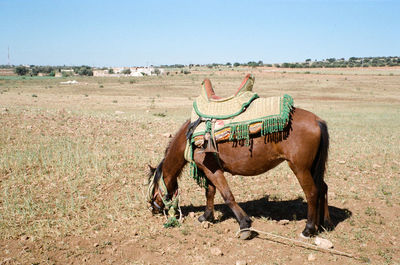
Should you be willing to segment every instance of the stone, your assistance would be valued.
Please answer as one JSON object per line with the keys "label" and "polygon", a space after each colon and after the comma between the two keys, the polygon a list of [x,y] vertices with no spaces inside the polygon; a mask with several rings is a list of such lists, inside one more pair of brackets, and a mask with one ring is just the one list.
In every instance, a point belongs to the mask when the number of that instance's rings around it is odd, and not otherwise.
{"label": "stone", "polygon": [[378,164],[373,164],[373,168],[375,169],[383,167],[382,166]]}
{"label": "stone", "polygon": [[309,260],[307,261],[315,261],[316,258],[314,254],[310,253],[312,254],[309,254],[307,259]]}
{"label": "stone", "polygon": [[243,260],[238,260],[238,262],[237,260],[235,264],[238,265],[247,265],[247,262]]}
{"label": "stone", "polygon": [[23,241],[27,241],[29,238],[30,237],[26,235],[22,235],[24,236],[21,236],[20,240]]}
{"label": "stone", "polygon": [[165,133],[161,135],[165,137],[168,138],[172,138],[172,134],[170,133]]}
{"label": "stone", "polygon": [[223,256],[223,252],[218,248],[216,247],[214,247],[210,249],[212,255],[217,256]]}
{"label": "stone", "polygon": [[122,111],[115,111],[115,114],[124,114],[124,112]]}
{"label": "stone", "polygon": [[204,221],[202,224],[202,226],[204,229],[208,229],[210,227],[210,223],[208,221]]}
{"label": "stone", "polygon": [[189,214],[188,214],[190,218],[194,218],[195,217],[195,213],[193,212],[189,212]]}
{"label": "stone", "polygon": [[285,219],[283,219],[279,221],[278,224],[281,225],[285,225],[289,224],[289,220]]}
{"label": "stone", "polygon": [[318,246],[322,248],[327,249],[333,248],[333,243],[327,239],[324,239],[317,236],[315,239],[314,243]]}

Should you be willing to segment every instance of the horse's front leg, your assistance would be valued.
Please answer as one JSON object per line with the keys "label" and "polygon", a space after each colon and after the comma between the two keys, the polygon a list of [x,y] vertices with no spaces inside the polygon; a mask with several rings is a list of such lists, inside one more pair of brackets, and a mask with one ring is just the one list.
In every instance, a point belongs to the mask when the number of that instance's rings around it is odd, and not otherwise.
{"label": "horse's front leg", "polygon": [[[240,229],[250,228],[251,224],[251,220],[248,216],[243,210],[237,203],[229,187],[223,172],[215,158],[211,153],[207,153],[204,158],[202,163],[197,164],[205,174],[210,181],[218,190],[221,194],[224,200],[226,205],[232,210],[236,217],[239,223]],[[249,231],[243,231],[240,235],[240,239],[247,239],[251,237],[252,233]]]}
{"label": "horse's front leg", "polygon": [[206,221],[210,221],[210,222],[214,221],[214,198],[216,191],[214,184],[210,183],[209,182],[208,188],[205,192],[207,201],[206,204],[206,209],[203,215],[202,215],[197,219],[201,222]]}

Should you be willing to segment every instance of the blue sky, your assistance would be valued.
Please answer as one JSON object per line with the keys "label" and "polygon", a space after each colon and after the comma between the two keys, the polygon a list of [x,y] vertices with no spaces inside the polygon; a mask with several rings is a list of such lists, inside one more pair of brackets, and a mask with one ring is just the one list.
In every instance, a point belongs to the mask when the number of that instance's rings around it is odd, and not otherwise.
{"label": "blue sky", "polygon": [[58,65],[129,66],[171,64],[245,62],[262,60],[267,63],[303,61],[308,58],[315,59],[370,56],[400,56],[400,1],[385,1],[381,0],[369,1],[307,1],[303,0],[293,1],[166,1],[147,0],[143,1],[83,1],[74,0],[64,1],[38,0],[34,1],[12,0],[0,0],[1,31],[0,36],[0,64],[7,64],[7,50],[9,45],[12,64]]}

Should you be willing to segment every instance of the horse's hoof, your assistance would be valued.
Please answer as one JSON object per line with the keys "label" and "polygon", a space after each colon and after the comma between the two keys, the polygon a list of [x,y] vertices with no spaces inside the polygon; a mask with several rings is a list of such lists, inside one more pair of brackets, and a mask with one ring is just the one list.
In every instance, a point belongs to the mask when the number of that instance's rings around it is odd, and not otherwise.
{"label": "horse's hoof", "polygon": [[332,220],[324,220],[323,230],[324,229],[327,231],[333,231],[335,226],[334,225],[331,221]]}
{"label": "horse's hoof", "polygon": [[311,237],[316,234],[317,230],[316,232],[315,226],[308,224],[306,224],[306,226],[302,233],[303,236],[307,238]]}
{"label": "horse's hoof", "polygon": [[252,235],[251,231],[243,231],[242,233],[241,231],[239,238],[242,240],[246,240],[251,239]]}
{"label": "horse's hoof", "polygon": [[309,236],[305,236],[303,233],[304,231],[300,233],[299,236],[299,237],[304,239],[308,239],[311,237]]}
{"label": "horse's hoof", "polygon": [[205,214],[201,215],[198,219],[198,221],[202,223],[202,222],[207,221],[212,222],[214,221],[214,217],[213,214],[210,214],[207,216]]}
{"label": "horse's hoof", "polygon": [[198,217],[198,221],[201,222],[202,222],[206,221],[206,217],[205,219],[204,215],[202,215]]}

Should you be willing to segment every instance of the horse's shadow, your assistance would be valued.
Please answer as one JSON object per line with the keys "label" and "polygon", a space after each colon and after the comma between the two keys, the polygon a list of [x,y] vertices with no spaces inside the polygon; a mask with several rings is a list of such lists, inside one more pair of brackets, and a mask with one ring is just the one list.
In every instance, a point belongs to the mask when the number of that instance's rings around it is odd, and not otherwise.
{"label": "horse's shadow", "polygon": [[[286,219],[290,221],[307,219],[307,203],[300,197],[296,199],[284,201],[276,200],[270,200],[268,195],[261,198],[250,201],[239,203],[240,207],[251,217],[255,217],[257,218],[262,217],[278,221]],[[332,206],[329,206],[329,211],[334,228],[340,223],[352,216],[352,212],[347,209],[343,209]],[[215,222],[221,222],[230,218],[235,218],[233,212],[224,204],[216,204],[214,209],[222,212],[222,216]],[[187,215],[190,212],[202,212],[205,210],[205,206],[194,206],[190,205],[181,207],[183,215]]]}

